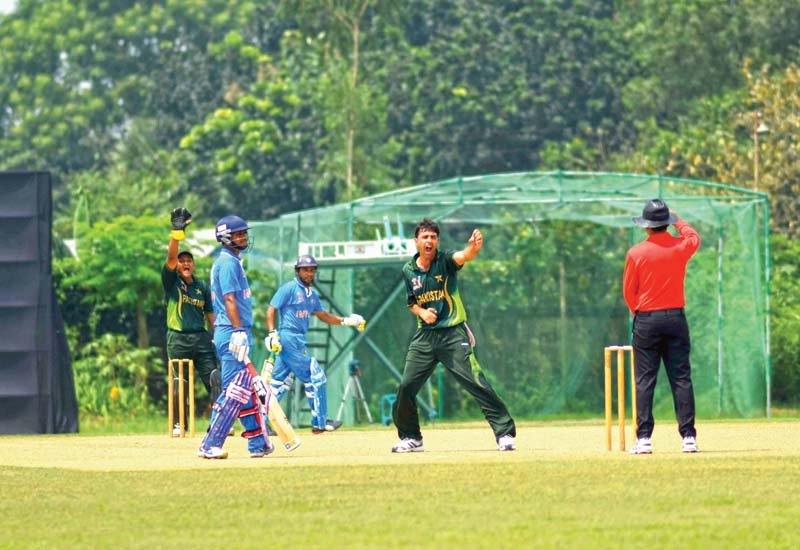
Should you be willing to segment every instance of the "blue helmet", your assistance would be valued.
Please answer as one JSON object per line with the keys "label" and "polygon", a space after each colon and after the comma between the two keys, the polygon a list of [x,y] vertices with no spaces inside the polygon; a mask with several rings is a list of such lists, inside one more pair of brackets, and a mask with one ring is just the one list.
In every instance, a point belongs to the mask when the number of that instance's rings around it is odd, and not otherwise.
{"label": "blue helmet", "polygon": [[248,233],[248,239],[247,244],[243,247],[235,245],[230,237],[234,232],[247,231],[250,229],[245,220],[240,217],[233,215],[229,215],[222,218],[217,222],[215,232],[216,240],[224,245],[243,251],[252,245]]}
{"label": "blue helmet", "polygon": [[304,267],[318,267],[318,263],[314,257],[310,255],[304,254],[299,257],[294,266],[295,270]]}

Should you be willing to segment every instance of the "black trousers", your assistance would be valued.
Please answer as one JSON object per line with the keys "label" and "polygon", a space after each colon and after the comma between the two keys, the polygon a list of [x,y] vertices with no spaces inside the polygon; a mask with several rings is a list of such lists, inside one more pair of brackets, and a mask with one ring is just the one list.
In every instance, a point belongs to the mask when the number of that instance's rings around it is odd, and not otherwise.
{"label": "black trousers", "polygon": [[690,357],[691,345],[688,324],[684,313],[681,309],[639,313],[634,317],[632,345],[634,350],[637,409],[637,437],[651,437],[654,425],[654,420],[652,412],[654,392],[659,368],[662,359],[671,387],[679,432],[682,437],[695,436],[695,404],[691,373]]}
{"label": "black trousers", "polygon": [[433,330],[418,329],[412,338],[407,352],[403,377],[397,392],[397,397],[393,407],[393,418],[400,438],[422,439],[416,399],[417,394],[432,373],[437,364],[441,362],[449,372],[453,374],[460,385],[475,399],[492,429],[496,439],[506,435],[516,436],[515,424],[505,404],[496,393],[483,374],[479,364],[473,353],[465,326],[463,322],[453,327]]}
{"label": "black trousers", "polygon": [[[193,360],[196,373],[211,395],[211,384],[210,377],[213,370],[218,368],[216,352],[214,345],[208,332],[186,333],[181,333],[169,330],[167,334],[167,354],[170,359],[176,359],[180,358]],[[212,401],[217,397],[212,396]]]}

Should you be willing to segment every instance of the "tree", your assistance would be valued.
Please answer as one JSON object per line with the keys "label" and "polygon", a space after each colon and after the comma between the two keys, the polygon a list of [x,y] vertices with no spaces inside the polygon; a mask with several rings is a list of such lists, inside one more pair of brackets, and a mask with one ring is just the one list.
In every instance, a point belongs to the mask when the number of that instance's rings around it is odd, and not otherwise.
{"label": "tree", "polygon": [[15,12],[3,18],[0,42],[0,105],[0,168],[14,169],[47,168],[56,175],[54,193],[59,209],[68,201],[62,184],[64,175],[86,170],[102,170],[115,161],[109,156],[138,118],[159,121],[151,135],[153,147],[160,149],[174,147],[180,137],[218,104],[232,81],[247,86],[249,75],[225,60],[212,59],[207,44],[218,41],[232,29],[244,28],[258,35],[258,40],[269,41],[269,26],[258,23],[270,15],[267,5],[250,0],[192,2],[144,3],[131,0],[98,3],[93,1],[49,2],[22,0]]}
{"label": "tree", "polygon": [[219,216],[234,212],[247,218],[270,218],[282,212],[308,207],[313,204],[312,179],[317,162],[320,121],[318,112],[309,99],[306,86],[285,77],[269,56],[244,43],[239,33],[232,33],[214,49],[217,55],[236,56],[249,58],[259,78],[249,89],[232,88],[226,97],[227,105],[218,108],[181,139],[180,146],[191,153],[195,160],[189,172],[190,187],[206,201],[212,212]]}
{"label": "tree", "polygon": [[774,299],[772,303],[773,313],[772,317],[773,377],[772,387],[775,401],[796,407],[800,401],[800,245],[797,239],[790,239],[781,235],[775,235],[772,240],[772,253],[774,264],[772,287]]}
{"label": "tree", "polygon": [[65,286],[74,285],[86,291],[84,300],[96,309],[119,308],[135,312],[137,324],[137,345],[143,349],[149,346],[147,314],[162,302],[163,296],[160,281],[160,270],[165,258],[167,225],[162,218],[122,216],[112,222],[99,222],[94,224],[87,235],[78,242],[78,262],[75,270],[64,282]]}
{"label": "tree", "polygon": [[411,181],[429,180],[456,175],[534,169],[539,165],[539,153],[547,142],[569,141],[576,136],[602,136],[606,147],[616,149],[625,135],[620,90],[632,69],[623,37],[617,30],[612,2],[556,3],[545,1],[492,4],[470,0],[429,1],[417,0],[410,4],[402,35],[385,29],[381,56],[367,59],[367,67],[383,65],[381,73],[391,104],[390,128],[402,147],[395,163],[404,169],[404,178]]}
{"label": "tree", "polygon": [[652,117],[666,124],[674,123],[677,115],[685,111],[692,100],[708,95],[711,89],[716,95],[742,85],[739,67],[744,56],[743,29],[745,10],[740,9],[732,2],[709,2],[705,0],[684,0],[680,2],[661,2],[657,0],[635,0],[620,4],[621,30],[630,36],[632,54],[638,63],[639,74],[625,85],[624,96],[626,106],[636,119],[645,120]]}
{"label": "tree", "polygon": [[759,113],[759,121],[764,121],[770,132],[759,141],[758,150],[760,165],[760,189],[770,193],[772,225],[776,231],[794,237],[800,237],[800,115],[800,67],[793,63],[782,70],[772,73],[767,66],[758,71],[751,71],[746,65],[745,70],[749,92],[747,113],[739,113],[739,119],[744,125],[739,134],[747,145],[747,154],[735,157],[736,162],[720,174],[727,180],[738,178],[753,181],[755,177],[755,146],[751,140],[756,121],[752,119],[753,113]]}
{"label": "tree", "polygon": [[619,31],[630,39],[630,53],[637,65],[636,73],[625,85],[623,93],[626,108],[635,120],[643,121],[653,117],[661,125],[674,129],[680,117],[690,110],[695,100],[727,94],[746,85],[740,68],[748,58],[758,67],[766,64],[781,67],[795,60],[800,36],[800,29],[793,23],[800,18],[800,3],[781,0],[741,0],[726,2],[702,0],[686,0],[667,2],[656,0],[632,0],[618,3]]}
{"label": "tree", "polygon": [[386,128],[387,99],[378,86],[372,86],[362,76],[362,43],[370,34],[363,29],[374,31],[375,22],[391,23],[402,10],[395,3],[372,0],[283,0],[284,12],[295,15],[301,35],[316,36],[324,44],[320,94],[324,107],[326,128],[331,146],[327,156],[328,175],[339,177],[339,167],[344,173],[344,190],[340,197],[350,201],[366,188],[380,186],[388,174],[387,168],[374,153],[382,151],[371,139]]}
{"label": "tree", "polygon": [[659,127],[653,119],[641,124],[637,151],[616,157],[615,161],[621,170],[702,179],[751,188],[755,186],[755,142],[753,132],[759,122],[764,122],[770,131],[759,140],[760,190],[770,193],[771,225],[776,232],[799,236],[800,198],[800,141],[800,120],[796,114],[800,109],[800,68],[794,64],[774,73],[766,66],[754,71],[747,62],[743,70],[747,89],[696,100],[686,116],[680,118],[678,128],[674,130]]}
{"label": "tree", "polygon": [[[181,140],[181,146],[195,156],[190,179],[190,189],[206,199],[220,215],[235,210],[248,217],[272,217],[284,212],[336,201],[345,195],[340,186],[348,160],[340,146],[343,120],[341,107],[346,86],[342,64],[325,64],[325,42],[301,34],[297,31],[287,31],[281,43],[281,53],[274,58],[245,43],[240,35],[233,33],[215,48],[216,54],[250,59],[259,78],[248,88],[231,90],[226,97],[227,105],[216,110]],[[390,179],[391,170],[387,163],[394,153],[392,140],[388,139],[382,120],[388,107],[386,100],[365,85],[357,100],[359,117],[367,126],[359,133],[353,161],[358,194],[382,190]]]}
{"label": "tree", "polygon": [[[182,152],[159,148],[155,137],[157,121],[145,119],[135,119],[123,138],[108,151],[109,164],[105,167],[81,171],[66,177],[69,191],[70,201],[67,211],[73,211],[73,233],[76,233],[79,218],[89,216],[88,221],[111,221],[119,216],[131,213],[133,204],[138,215],[166,213],[174,205],[185,205],[192,211],[202,212],[203,199],[190,191],[184,174],[186,161]],[[66,221],[58,228],[65,234]]]}

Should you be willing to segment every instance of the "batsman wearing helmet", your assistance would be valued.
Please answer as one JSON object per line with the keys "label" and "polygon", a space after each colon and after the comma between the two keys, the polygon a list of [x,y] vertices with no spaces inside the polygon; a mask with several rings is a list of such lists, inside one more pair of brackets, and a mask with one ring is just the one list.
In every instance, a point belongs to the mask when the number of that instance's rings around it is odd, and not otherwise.
{"label": "batsman wearing helmet", "polygon": [[[167,324],[167,353],[169,359],[191,359],[203,383],[208,391],[212,402],[216,400],[221,390],[221,376],[218,368],[216,354],[211,337],[206,329],[206,320],[212,329],[215,321],[208,285],[194,276],[195,266],[193,255],[187,250],[179,252],[179,244],[185,237],[185,230],[192,220],[191,213],[184,207],[172,209],[171,218],[172,229],[166,261],[161,274],[162,284],[165,295]],[[178,403],[178,384],[174,384],[174,403]],[[177,423],[173,428],[173,435],[180,435],[181,429]]]}
{"label": "batsman wearing helmet", "polygon": [[[302,381],[312,414],[311,427],[313,433],[317,434],[335,430],[341,426],[341,421],[327,420],[326,375],[316,360],[309,352],[306,336],[312,314],[327,324],[351,326],[364,331],[365,320],[357,314],[340,317],[322,309],[318,292],[312,286],[318,264],[312,255],[301,255],[294,265],[296,277],[279,288],[271,300],[265,317],[269,333],[265,340],[267,349],[278,354],[270,386],[279,401],[290,387],[292,373]],[[280,312],[280,329],[276,330],[275,311]]]}
{"label": "batsman wearing helmet", "polygon": [[269,455],[274,449],[265,430],[258,397],[266,397],[269,388],[249,363],[248,357],[252,342],[252,327],[253,321],[251,291],[242,263],[241,254],[251,246],[247,224],[240,216],[224,216],[216,223],[216,240],[224,246],[212,267],[211,276],[211,298],[216,317],[214,335],[214,343],[222,365],[222,392],[213,407],[211,425],[198,450],[198,456],[211,459],[227,458],[227,452],[221,449],[234,421],[238,415],[245,430],[242,436],[248,439],[248,449],[253,458]]}
{"label": "batsman wearing helmet", "polygon": [[459,251],[438,251],[440,227],[432,220],[425,218],[415,227],[415,242],[418,252],[403,268],[409,311],[416,316],[418,328],[409,345],[403,375],[393,407],[393,418],[401,440],[391,448],[393,453],[419,452],[424,450],[415,396],[440,362],[452,373],[460,384],[478,403],[493,431],[500,451],[515,451],[515,424],[506,407],[484,376],[473,352],[475,344],[474,338],[466,323],[467,317],[457,284],[457,275],[463,265],[477,256],[483,245],[483,236],[477,228],[473,231],[465,248]]}

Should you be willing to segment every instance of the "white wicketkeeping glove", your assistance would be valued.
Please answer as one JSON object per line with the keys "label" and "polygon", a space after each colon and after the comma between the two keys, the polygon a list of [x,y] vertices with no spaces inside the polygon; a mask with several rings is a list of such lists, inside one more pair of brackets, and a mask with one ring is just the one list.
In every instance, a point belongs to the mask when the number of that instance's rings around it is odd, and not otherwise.
{"label": "white wicketkeeping glove", "polygon": [[270,390],[269,387],[260,376],[257,375],[252,377],[253,388],[261,401],[264,402]]}
{"label": "white wicketkeeping glove", "polygon": [[273,353],[279,353],[282,351],[282,347],[278,333],[276,330],[272,330],[265,338],[264,343],[267,350]]}
{"label": "white wicketkeeping glove", "polygon": [[350,314],[342,319],[342,325],[351,326],[355,327],[360,331],[364,331],[366,323],[365,319],[361,316],[357,314]]}
{"label": "white wicketkeeping glove", "polygon": [[249,355],[249,346],[247,334],[244,330],[237,330],[232,333],[229,343],[229,351],[236,357],[238,361],[244,361],[245,357]]}

